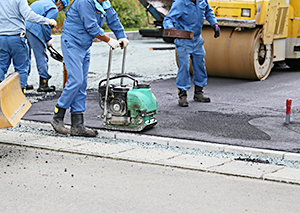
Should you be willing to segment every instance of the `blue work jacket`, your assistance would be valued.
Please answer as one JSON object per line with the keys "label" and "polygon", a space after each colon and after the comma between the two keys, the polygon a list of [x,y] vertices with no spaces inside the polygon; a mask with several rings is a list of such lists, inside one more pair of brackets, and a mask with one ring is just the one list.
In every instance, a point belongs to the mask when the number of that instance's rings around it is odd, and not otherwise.
{"label": "blue work jacket", "polygon": [[193,31],[196,40],[201,34],[204,21],[204,17],[212,26],[217,23],[215,16],[212,9],[206,0],[196,0],[196,4],[189,0],[174,0],[172,4],[171,8],[166,17],[164,18],[163,25],[165,29],[169,29],[172,27],[178,30],[184,30]]}
{"label": "blue work jacket", "polygon": [[[59,13],[58,9],[55,4],[55,0],[40,0],[34,2],[30,5],[31,9],[36,13],[42,16],[46,17],[50,19],[56,19]],[[33,23],[26,21],[26,30],[28,31],[37,37],[45,46],[48,41],[52,39],[51,34],[51,27],[48,25],[41,25]]]}
{"label": "blue work jacket", "polygon": [[106,14],[104,15],[98,10],[96,8],[94,0],[74,0],[74,1],[67,12],[63,27],[63,34],[69,35],[67,36],[73,39],[71,42],[73,42],[85,49],[88,49],[92,44],[94,38],[98,35],[104,36],[104,31],[102,27],[106,19],[108,27],[110,28],[118,39],[126,37],[123,26],[122,26],[115,10],[111,6],[106,10]]}
{"label": "blue work jacket", "polygon": [[27,0],[0,0],[0,35],[12,35],[19,34],[23,32],[25,32],[25,20],[36,23],[48,25],[49,23],[49,19],[38,15],[32,11],[28,5],[28,4]]}

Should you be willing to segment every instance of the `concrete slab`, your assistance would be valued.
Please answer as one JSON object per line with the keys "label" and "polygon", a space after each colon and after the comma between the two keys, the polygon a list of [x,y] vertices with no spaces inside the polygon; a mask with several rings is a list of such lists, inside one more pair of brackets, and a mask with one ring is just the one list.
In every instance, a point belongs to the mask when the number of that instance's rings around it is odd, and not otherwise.
{"label": "concrete slab", "polygon": [[300,163],[300,154],[296,153],[285,153],[283,159],[288,160],[299,161]]}
{"label": "concrete slab", "polygon": [[35,135],[31,133],[17,132],[15,132],[3,129],[0,129],[0,142],[7,143],[16,144],[21,145],[34,142],[35,141],[37,141],[41,139],[45,139],[48,137],[46,136]]}
{"label": "concrete slab", "polygon": [[70,151],[74,149],[74,147],[88,143],[90,142],[86,141],[78,140],[74,139],[70,139],[66,137],[57,137],[49,136],[47,137],[39,137],[39,139],[38,140],[28,141],[24,143],[23,144],[23,145],[33,147],[43,148],[56,150],[61,151]]}
{"label": "concrete slab", "polygon": [[283,168],[283,167],[265,164],[259,163],[244,162],[236,161],[232,161],[222,165],[209,168],[208,171],[213,172],[215,172],[223,174],[234,175],[243,177],[262,178],[264,174],[273,173]]}
{"label": "concrete slab", "polygon": [[132,140],[146,143],[155,144],[169,145],[170,138],[166,138],[154,136],[144,135],[137,133],[130,133],[116,132],[116,133],[115,137],[121,139],[128,139]]}
{"label": "concrete slab", "polygon": [[179,147],[194,148],[202,150],[213,151],[220,151],[218,152],[224,151],[224,150],[227,145],[217,144],[210,143],[198,141],[188,140],[181,139],[171,138],[169,144],[170,146]]}
{"label": "concrete slab", "polygon": [[182,154],[166,151],[155,150],[138,148],[135,148],[133,149],[115,154],[110,155],[111,157],[118,158],[135,161],[151,163],[158,163],[163,164],[164,160],[175,157],[180,155]]}
{"label": "concrete slab", "polygon": [[179,167],[194,169],[203,171],[207,171],[209,167],[214,167],[222,165],[225,163],[228,163],[232,160],[227,159],[217,158],[202,156],[198,156],[186,154],[183,154],[166,160],[164,160],[164,164],[172,166]]}
{"label": "concrete slab", "polygon": [[227,146],[224,148],[224,152],[236,153],[240,154],[251,155],[249,154],[255,155],[267,157],[283,159],[284,155],[287,153],[282,151],[278,151],[263,149],[257,149],[249,147],[245,147],[231,146]]}
{"label": "concrete slab", "polygon": [[111,157],[111,155],[129,151],[133,149],[135,148],[133,148],[128,146],[116,145],[106,144],[94,142],[88,142],[78,145],[74,145],[69,151],[77,153],[92,155],[96,156],[107,157]]}
{"label": "concrete slab", "polygon": [[289,183],[300,184],[300,169],[290,168],[285,168],[287,167],[280,169],[275,172],[266,174],[263,175],[263,179],[267,180],[271,180],[276,181]]}

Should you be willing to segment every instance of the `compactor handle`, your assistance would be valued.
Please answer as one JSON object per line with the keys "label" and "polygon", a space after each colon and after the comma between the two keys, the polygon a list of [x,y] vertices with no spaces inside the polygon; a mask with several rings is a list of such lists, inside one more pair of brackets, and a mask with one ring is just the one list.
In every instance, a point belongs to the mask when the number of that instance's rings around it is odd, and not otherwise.
{"label": "compactor handle", "polygon": [[[130,76],[126,75],[124,75],[124,67],[126,51],[126,46],[124,49],[123,55],[122,70],[122,74],[115,77],[110,78],[111,67],[112,53],[113,49],[111,47],[109,53],[108,69],[107,74],[107,78],[99,82],[99,87],[100,87],[103,81],[107,81],[106,89],[105,94],[104,107],[103,116],[104,122],[106,122],[107,110],[107,100],[109,84],[109,80],[112,80],[116,78],[120,78],[121,76],[121,85],[123,84],[123,80],[122,82],[123,77],[128,77],[134,80],[134,82],[138,82]],[[120,45],[123,45],[123,42],[120,42]]]}
{"label": "compactor handle", "polygon": [[[119,78],[123,79],[124,77],[131,78],[129,79],[133,80],[133,85],[134,87],[138,85],[138,80],[137,80],[131,76],[127,74],[119,74],[119,75],[109,78],[109,80],[113,80]],[[107,81],[107,79],[104,79],[99,82],[99,87],[101,86],[103,82]]]}

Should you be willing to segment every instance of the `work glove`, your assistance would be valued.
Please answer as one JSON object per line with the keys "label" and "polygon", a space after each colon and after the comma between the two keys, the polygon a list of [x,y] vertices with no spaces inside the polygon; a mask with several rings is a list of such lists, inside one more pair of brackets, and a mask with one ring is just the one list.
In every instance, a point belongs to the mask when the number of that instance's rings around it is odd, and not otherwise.
{"label": "work glove", "polygon": [[47,43],[47,47],[52,47],[52,39],[50,39]]}
{"label": "work glove", "polygon": [[120,47],[120,45],[119,41],[115,40],[117,39],[109,38],[111,39],[107,42],[108,44],[113,50],[119,47]]}
{"label": "work glove", "polygon": [[211,27],[213,27],[214,31],[215,32],[214,37],[217,38],[220,36],[220,29],[218,25],[219,24],[215,24]]}
{"label": "work glove", "polygon": [[120,43],[122,43],[121,48],[121,49],[126,48],[129,44],[129,40],[126,38],[122,38],[117,41]]}
{"label": "work glove", "polygon": [[53,19],[49,19],[49,25],[53,27],[56,27],[57,26],[57,22]]}

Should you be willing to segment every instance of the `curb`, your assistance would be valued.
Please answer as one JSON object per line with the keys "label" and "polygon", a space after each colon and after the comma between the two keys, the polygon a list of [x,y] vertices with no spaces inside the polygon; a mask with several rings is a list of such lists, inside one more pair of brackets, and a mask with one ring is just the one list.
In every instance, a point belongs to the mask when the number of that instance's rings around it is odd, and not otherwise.
{"label": "curb", "polygon": [[[166,150],[148,149],[126,145],[100,143],[86,140],[82,140],[79,138],[47,136],[43,136],[28,132],[16,132],[8,130],[1,130],[0,139],[0,143],[5,144],[45,149],[55,151],[86,155],[105,158],[109,159],[127,161],[139,163],[143,163],[160,166],[167,166],[175,168],[192,170],[196,171],[212,173],[231,176],[241,177],[300,185],[300,169],[296,168],[291,168],[283,166],[234,160],[225,158],[221,158],[180,153]],[[230,146],[206,143],[202,142],[193,142],[185,140],[179,140],[170,138],[152,137],[136,134],[131,134],[111,132],[102,130],[98,130],[100,136],[118,138],[122,139],[126,138],[131,140],[134,136],[136,141],[155,143],[161,142],[163,144],[189,146],[214,150],[228,150]],[[258,153],[269,154],[272,156],[280,156],[284,157],[287,153],[280,153],[267,150],[252,149],[246,148],[239,149],[232,146],[230,150],[234,150],[245,153]],[[46,130],[52,129],[50,124],[21,120],[19,124],[30,127],[35,127]]]}
{"label": "curb", "polygon": [[[282,160],[296,161],[300,161],[300,154],[288,152],[263,149],[244,147],[229,145],[213,143],[205,142],[180,139],[163,137],[155,136],[143,135],[136,133],[127,133],[123,132],[102,130],[98,130],[99,136],[108,137],[118,139],[126,139],[130,140],[135,139],[133,140],[145,143],[149,143],[153,144],[154,143],[169,146],[185,148],[196,148],[205,151],[213,151],[229,153],[233,153],[249,155],[253,155],[274,158],[278,158]],[[26,126],[40,128],[46,130],[52,130],[52,126],[49,124],[22,120],[18,124]]]}

